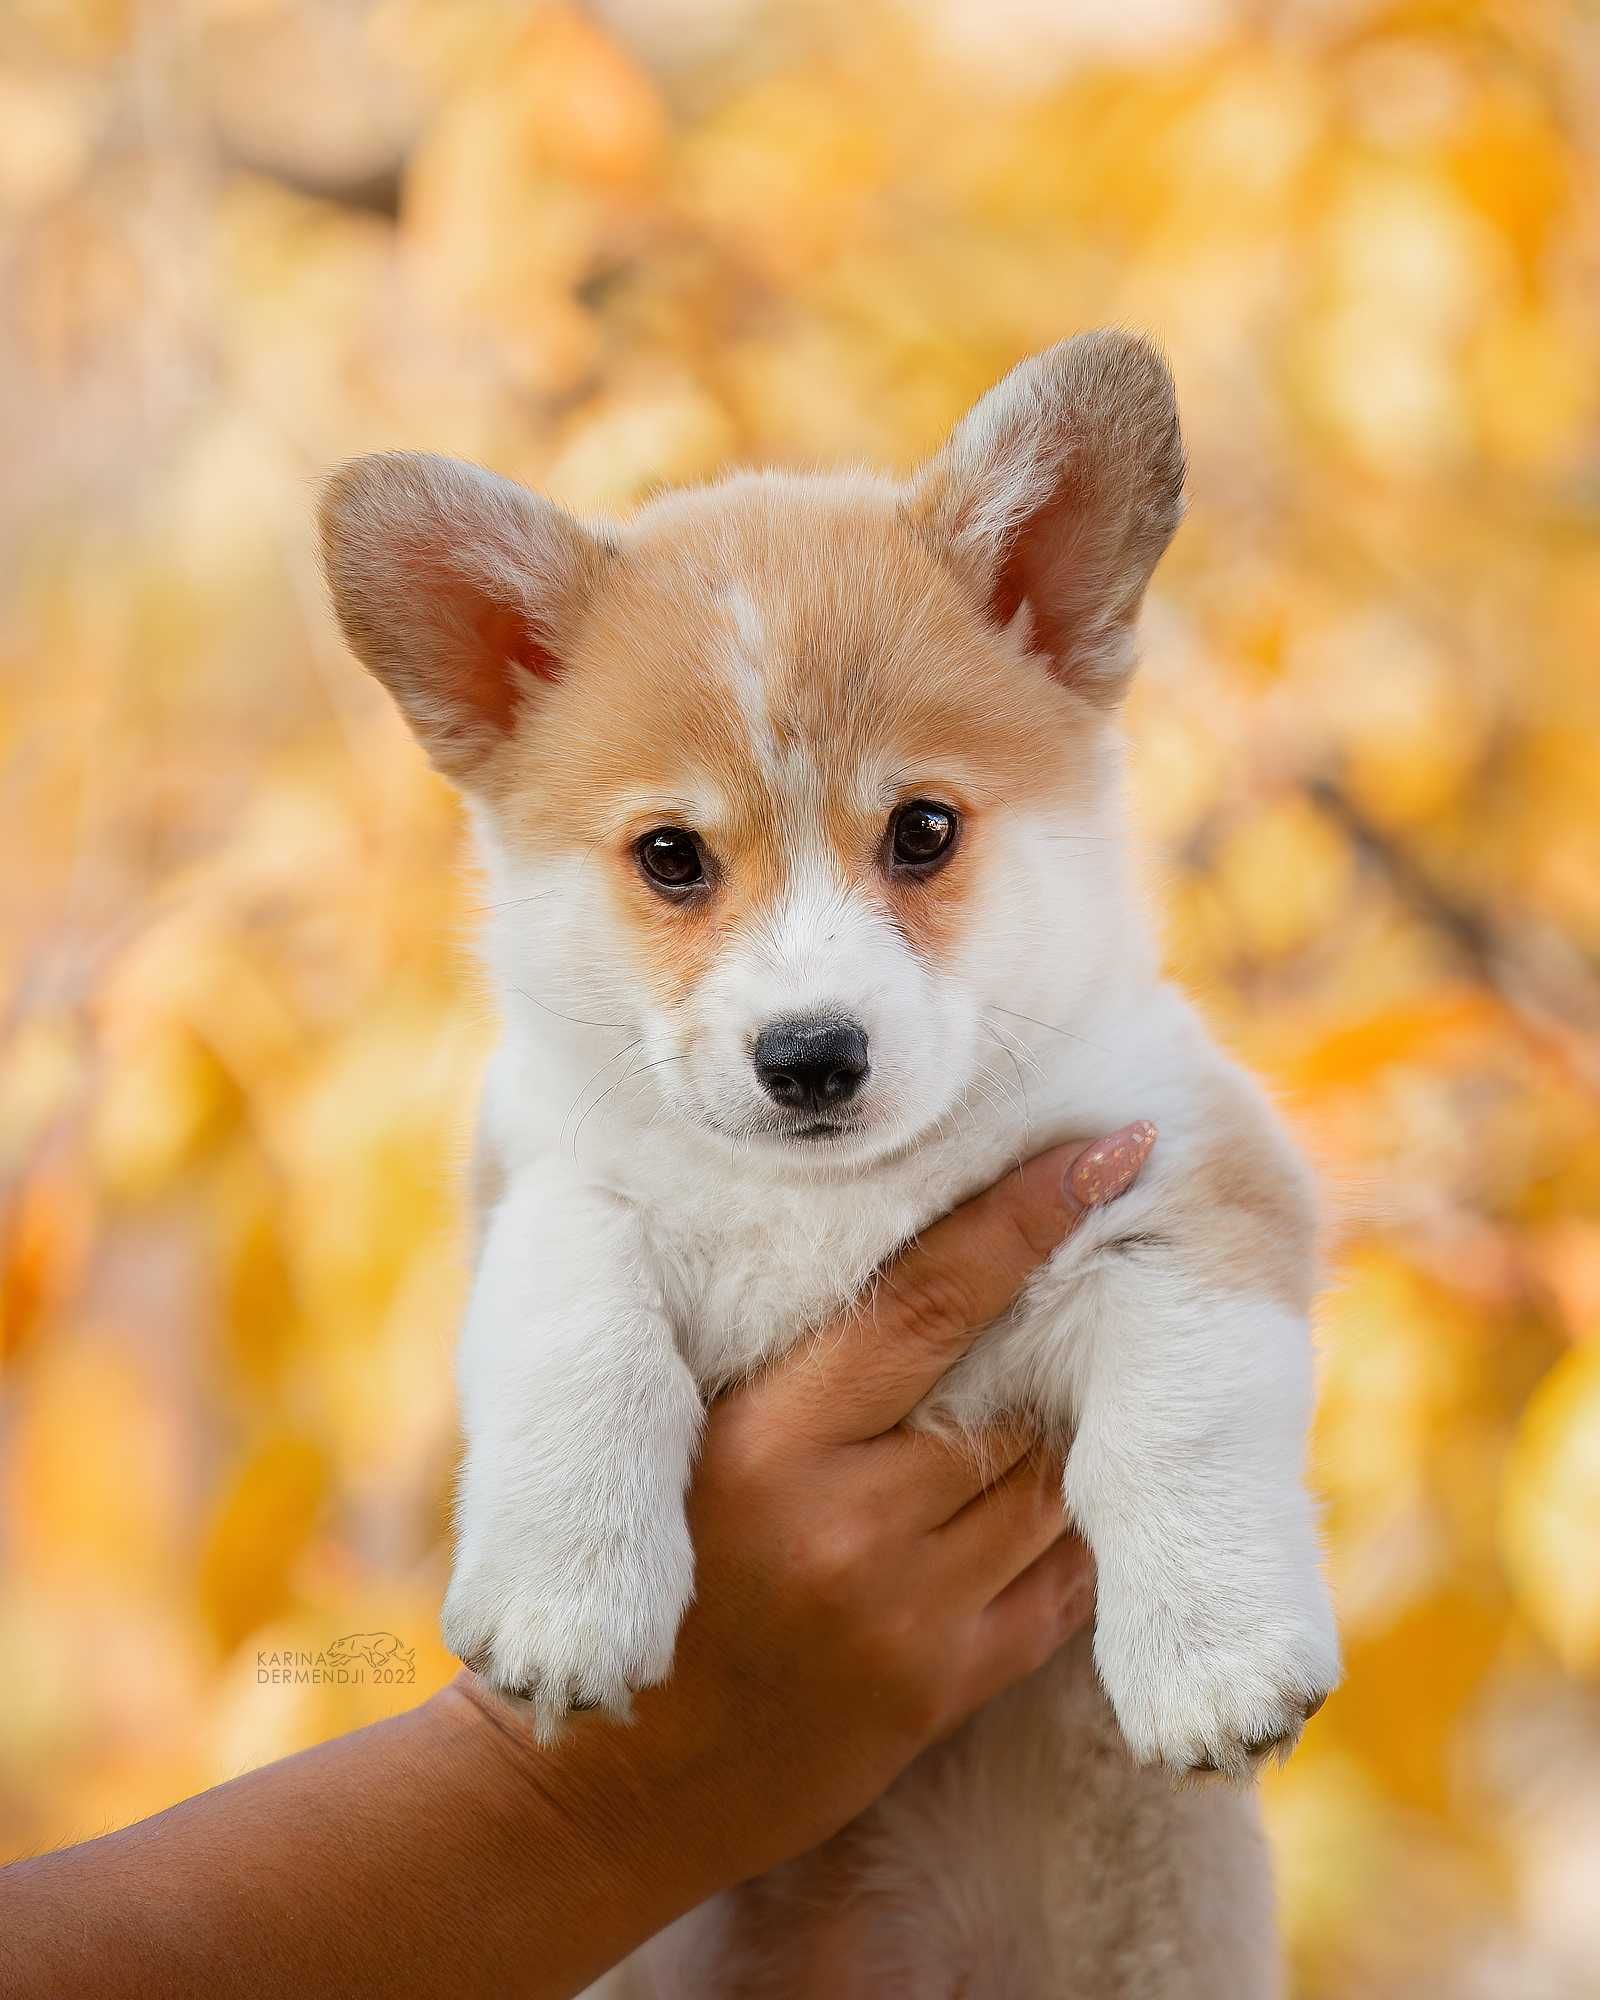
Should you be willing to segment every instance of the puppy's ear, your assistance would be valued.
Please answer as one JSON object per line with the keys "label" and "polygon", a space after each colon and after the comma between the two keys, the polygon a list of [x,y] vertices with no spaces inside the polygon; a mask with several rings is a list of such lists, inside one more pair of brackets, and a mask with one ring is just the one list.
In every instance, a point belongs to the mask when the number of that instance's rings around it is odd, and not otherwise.
{"label": "puppy's ear", "polygon": [[393,696],[436,766],[458,782],[469,783],[513,723],[523,702],[562,672],[563,648],[610,553],[605,543],[561,510],[518,486],[470,465],[422,454],[396,453],[361,458],[343,466],[327,481],[320,507],[322,554],[334,607],[349,645]]}
{"label": "puppy's ear", "polygon": [[1029,649],[1046,656],[1059,678],[1090,700],[1108,704],[1123,694],[1133,663],[1133,628],[1148,580],[1182,517],[1185,462],[1170,373],[1154,345],[1129,333],[1107,330],[1078,336],[1020,364],[974,406],[937,457],[915,478],[907,504],[911,517],[1002,626],[1023,614]]}

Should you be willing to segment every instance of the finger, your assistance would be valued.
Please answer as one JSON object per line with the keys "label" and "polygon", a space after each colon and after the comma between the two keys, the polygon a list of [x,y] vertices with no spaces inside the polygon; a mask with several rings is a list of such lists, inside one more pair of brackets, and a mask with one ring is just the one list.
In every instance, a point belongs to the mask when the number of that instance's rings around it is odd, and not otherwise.
{"label": "finger", "polygon": [[950,1565],[952,1587],[969,1589],[985,1603],[995,1598],[1068,1531],[1062,1492],[1062,1462],[1054,1453],[1034,1453],[1020,1462],[1004,1479],[976,1497],[936,1533],[942,1556]]}
{"label": "finger", "polygon": [[1135,1181],[1156,1139],[1155,1126],[1141,1120],[1088,1145],[1057,1148],[1032,1160],[934,1225],[889,1264],[862,1298],[781,1365],[769,1382],[785,1404],[785,1419],[826,1442],[849,1442],[877,1436],[903,1419],[986,1327],[1006,1310],[1029,1275],[1052,1254],[1088,1210],[1116,1198]]}
{"label": "finger", "polygon": [[1037,1427],[1029,1421],[1018,1419],[994,1423],[974,1433],[951,1435],[897,1427],[865,1448],[883,1454],[884,1473],[879,1491],[886,1513],[895,1523],[926,1531],[942,1527],[979,1494],[1002,1480],[1038,1447]]}
{"label": "finger", "polygon": [[965,1691],[970,1711],[1043,1666],[1093,1615],[1095,1591],[1094,1564],[1087,1547],[1078,1537],[1069,1534],[1055,1543],[997,1597],[981,1614]]}

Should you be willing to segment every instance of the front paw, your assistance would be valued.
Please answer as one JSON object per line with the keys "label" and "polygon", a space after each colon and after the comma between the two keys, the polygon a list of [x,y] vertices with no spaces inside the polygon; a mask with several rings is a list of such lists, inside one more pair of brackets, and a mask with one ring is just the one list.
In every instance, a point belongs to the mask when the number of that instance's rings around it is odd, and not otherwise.
{"label": "front paw", "polygon": [[1286,1757],[1339,1678],[1339,1648],[1333,1617],[1320,1577],[1312,1574],[1277,1603],[1247,1604],[1235,1590],[1206,1601],[1197,1590],[1108,1585],[1102,1572],[1095,1642],[1096,1664],[1124,1736],[1139,1762],[1161,1762],[1178,1775],[1219,1774],[1237,1782],[1247,1781],[1269,1757]]}
{"label": "front paw", "polygon": [[548,1741],[574,1709],[599,1707],[626,1718],[633,1693],[665,1679],[670,1669],[677,1631],[691,1595],[693,1562],[688,1532],[680,1514],[622,1539],[574,1540],[565,1546],[536,1528],[488,1532],[463,1539],[444,1603],[443,1626],[447,1646],[497,1690],[530,1703],[536,1730]]}

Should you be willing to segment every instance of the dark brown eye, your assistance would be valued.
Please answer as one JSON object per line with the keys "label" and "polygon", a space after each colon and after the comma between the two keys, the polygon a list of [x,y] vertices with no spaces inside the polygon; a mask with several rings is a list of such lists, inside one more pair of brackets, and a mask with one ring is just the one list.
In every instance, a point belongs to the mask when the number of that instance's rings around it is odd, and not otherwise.
{"label": "dark brown eye", "polygon": [[690,889],[699,885],[706,880],[702,850],[695,836],[681,828],[661,827],[648,832],[636,843],[635,850],[641,870],[656,886],[675,891]]}
{"label": "dark brown eye", "polygon": [[892,865],[899,869],[914,872],[927,872],[946,857],[953,847],[959,828],[959,818],[952,808],[933,801],[914,800],[899,808],[891,820],[889,846]]}

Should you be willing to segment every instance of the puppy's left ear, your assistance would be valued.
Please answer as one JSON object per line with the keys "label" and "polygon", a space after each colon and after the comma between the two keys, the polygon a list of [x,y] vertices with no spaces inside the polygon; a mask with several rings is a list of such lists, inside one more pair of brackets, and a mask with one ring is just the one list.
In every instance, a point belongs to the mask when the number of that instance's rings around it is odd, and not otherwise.
{"label": "puppy's left ear", "polygon": [[916,476],[906,503],[908,515],[1002,626],[1023,615],[1028,648],[1045,656],[1060,679],[1090,701],[1108,705],[1123,694],[1133,665],[1133,629],[1149,578],[1182,517],[1185,460],[1170,372],[1152,343],[1124,331],[1104,330],[1075,337],[1020,364],[974,406],[939,455]]}

